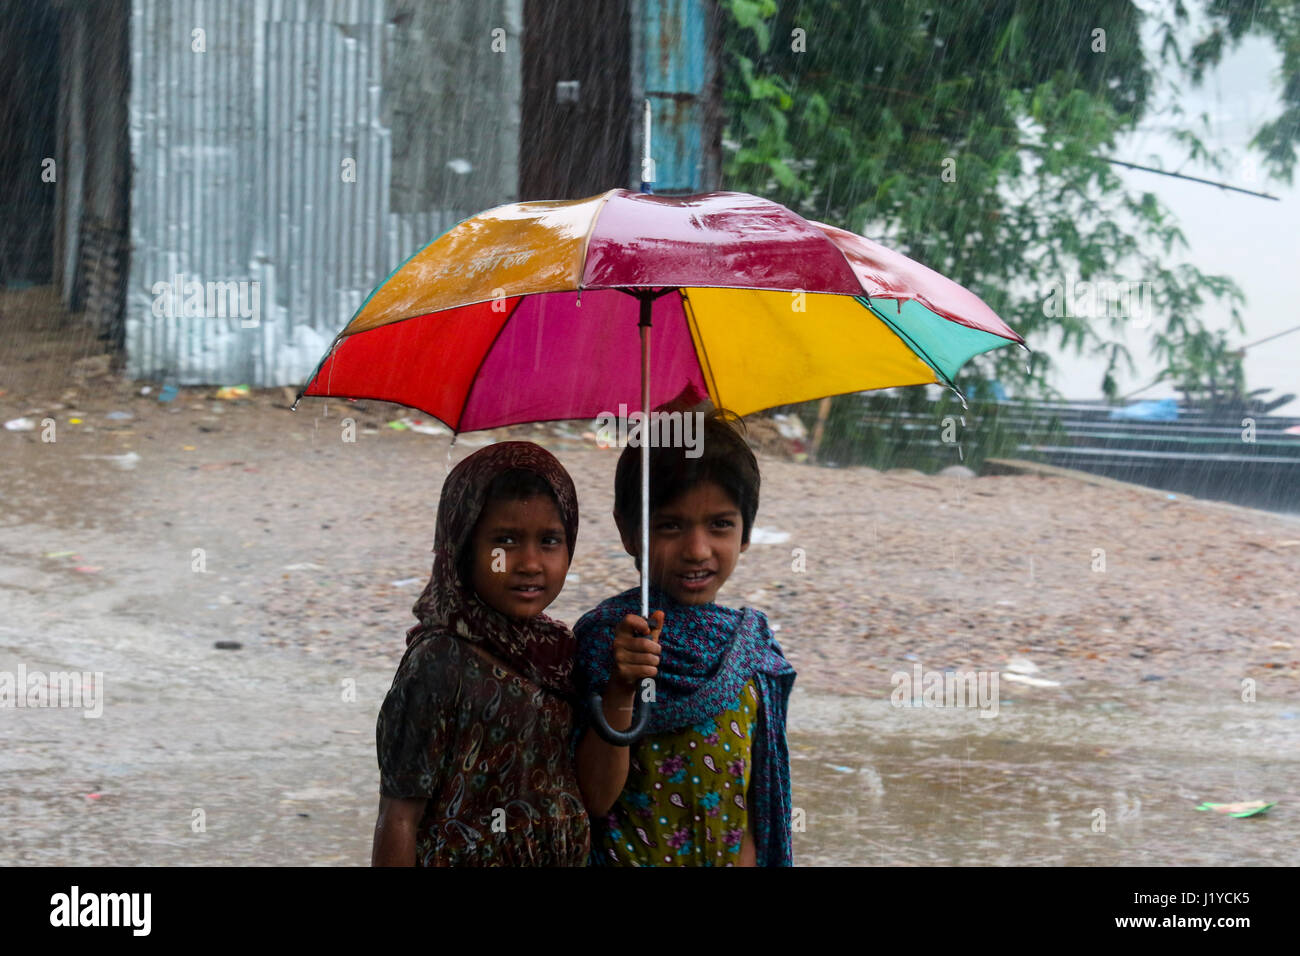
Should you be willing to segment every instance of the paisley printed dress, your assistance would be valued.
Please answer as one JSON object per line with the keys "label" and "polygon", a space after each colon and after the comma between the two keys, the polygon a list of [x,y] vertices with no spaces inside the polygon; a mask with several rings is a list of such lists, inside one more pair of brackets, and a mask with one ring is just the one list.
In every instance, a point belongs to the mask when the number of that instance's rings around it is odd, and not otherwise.
{"label": "paisley printed dress", "polygon": [[377,719],[377,738],[382,794],[389,797],[428,799],[415,842],[417,866],[581,866],[586,864],[590,841],[589,819],[581,801],[571,746],[573,714],[570,702],[506,668],[473,645],[448,635],[432,635],[415,644],[399,669]]}
{"label": "paisley printed dress", "polygon": [[751,777],[753,733],[759,713],[759,699],[754,680],[748,681],[734,703],[712,719],[676,731],[647,735],[633,747],[626,786],[605,819],[595,824],[593,863],[628,866],[728,866],[737,864],[748,823],[747,789]]}

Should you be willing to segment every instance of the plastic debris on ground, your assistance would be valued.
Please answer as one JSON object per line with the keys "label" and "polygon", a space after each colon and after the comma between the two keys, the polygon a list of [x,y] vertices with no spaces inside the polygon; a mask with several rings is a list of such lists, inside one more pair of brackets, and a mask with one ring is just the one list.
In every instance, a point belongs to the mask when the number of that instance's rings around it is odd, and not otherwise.
{"label": "plastic debris on ground", "polygon": [[173,385],[166,385],[160,390],[157,401],[165,403],[173,401],[179,393],[177,387]]}
{"label": "plastic debris on ground", "polygon": [[451,430],[436,422],[406,417],[400,420],[407,429],[422,434],[440,436],[451,434]]}
{"label": "plastic debris on ground", "polygon": [[1122,408],[1112,409],[1109,414],[1110,420],[1172,421],[1178,420],[1179,414],[1176,398],[1167,398],[1156,400],[1141,401]]}
{"label": "plastic debris on ground", "polygon": [[790,533],[767,528],[753,527],[751,531],[750,539],[752,543],[759,544],[770,544],[783,543],[789,540],[791,536]]}
{"label": "plastic debris on ground", "polygon": [[13,431],[31,431],[36,429],[36,423],[33,419],[24,417],[10,420],[4,423],[6,430]]}
{"label": "plastic debris on ground", "polygon": [[221,400],[226,400],[245,399],[249,397],[250,390],[248,385],[239,385],[237,386],[228,386],[220,388],[216,393],[214,397]]}
{"label": "plastic debris on ground", "polygon": [[126,471],[134,470],[142,457],[134,451],[119,455],[84,455],[79,457],[85,460],[102,460],[110,462],[117,469]]}
{"label": "plastic debris on ground", "polygon": [[1027,686],[1046,688],[1062,686],[1060,682],[1032,676],[1039,672],[1039,667],[1027,658],[1010,658],[1001,675],[1002,680]]}
{"label": "plastic debris on ground", "polygon": [[1278,802],[1251,801],[1253,802],[1219,803],[1205,802],[1195,808],[1201,811],[1212,811],[1221,814],[1239,818],[1261,814],[1275,806]]}

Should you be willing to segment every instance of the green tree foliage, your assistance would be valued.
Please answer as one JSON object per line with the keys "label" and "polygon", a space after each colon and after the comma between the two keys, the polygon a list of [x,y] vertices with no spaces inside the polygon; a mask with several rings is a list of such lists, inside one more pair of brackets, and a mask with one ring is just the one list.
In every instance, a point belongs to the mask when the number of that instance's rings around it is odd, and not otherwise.
{"label": "green tree foliage", "polygon": [[[1227,313],[1231,329],[1242,332],[1243,295],[1230,278],[1205,274],[1176,258],[1186,243],[1174,219],[1152,193],[1128,188],[1110,162],[1118,139],[1150,115],[1179,117],[1177,139],[1191,157],[1224,169],[1228,159],[1208,148],[1177,106],[1177,80],[1198,83],[1233,45],[1252,33],[1271,37],[1283,53],[1283,113],[1259,130],[1253,143],[1270,175],[1290,181],[1300,135],[1300,5],[1293,0],[1171,0],[1151,15],[1129,0],[963,0],[953,3],[912,0],[722,0],[729,15],[724,37],[726,187],[767,195],[808,217],[875,237],[972,289],[1025,338],[1034,352],[1032,364],[1021,349],[1001,348],[970,361],[956,383],[962,388],[997,378],[1015,395],[1048,397],[1049,350],[1057,348],[1108,356],[1102,391],[1115,398],[1117,368],[1134,364],[1118,332],[1135,318],[1120,307],[1080,312],[1070,306],[1076,283],[1146,283],[1150,295],[1149,334],[1168,378],[1212,376],[1219,382],[1243,383],[1239,355],[1204,320]],[[1157,17],[1159,53],[1143,49],[1144,14]],[[1064,308],[1050,307],[1050,290],[1064,288]]]}

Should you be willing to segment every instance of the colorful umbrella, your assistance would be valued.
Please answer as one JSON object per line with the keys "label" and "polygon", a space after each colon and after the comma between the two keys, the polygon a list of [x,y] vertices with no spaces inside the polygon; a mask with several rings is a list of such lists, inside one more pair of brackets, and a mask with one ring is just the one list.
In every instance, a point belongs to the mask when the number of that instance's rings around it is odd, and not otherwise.
{"label": "colorful umbrella", "polygon": [[[511,203],[464,220],[411,257],[374,291],[336,339],[299,395],[377,399],[419,409],[460,432],[531,422],[619,416],[622,407],[649,410],[692,391],[738,414],[845,393],[934,382],[952,388],[958,368],[975,355],[1022,339],[979,298],[956,283],[869,239],[801,217],[777,203],[736,191],[672,197],[615,189],[582,200]],[[624,735],[607,728],[596,697],[593,718],[605,738],[623,743],[637,739],[648,715],[639,695],[632,728]],[[648,554],[648,456],[642,455],[642,554]],[[642,561],[642,616],[648,618],[648,561]]]}

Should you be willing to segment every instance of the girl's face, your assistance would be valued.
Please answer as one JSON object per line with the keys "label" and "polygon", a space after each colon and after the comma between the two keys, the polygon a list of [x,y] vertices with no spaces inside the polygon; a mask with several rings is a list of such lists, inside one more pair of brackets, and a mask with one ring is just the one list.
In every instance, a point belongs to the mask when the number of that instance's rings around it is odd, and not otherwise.
{"label": "girl's face", "polygon": [[[650,515],[650,549],[649,578],[654,585],[682,604],[701,605],[711,602],[734,569],[741,552],[746,551],[749,543],[742,543],[742,515],[737,505],[724,489],[714,481],[703,481]],[[625,549],[635,558],[640,546],[639,535],[628,536],[619,523]]]}
{"label": "girl's face", "polygon": [[569,554],[563,522],[555,503],[549,496],[538,496],[524,500],[490,502],[480,516],[470,540],[472,559],[471,585],[484,603],[508,617],[522,619],[538,615],[554,601],[563,587],[569,564]]}

